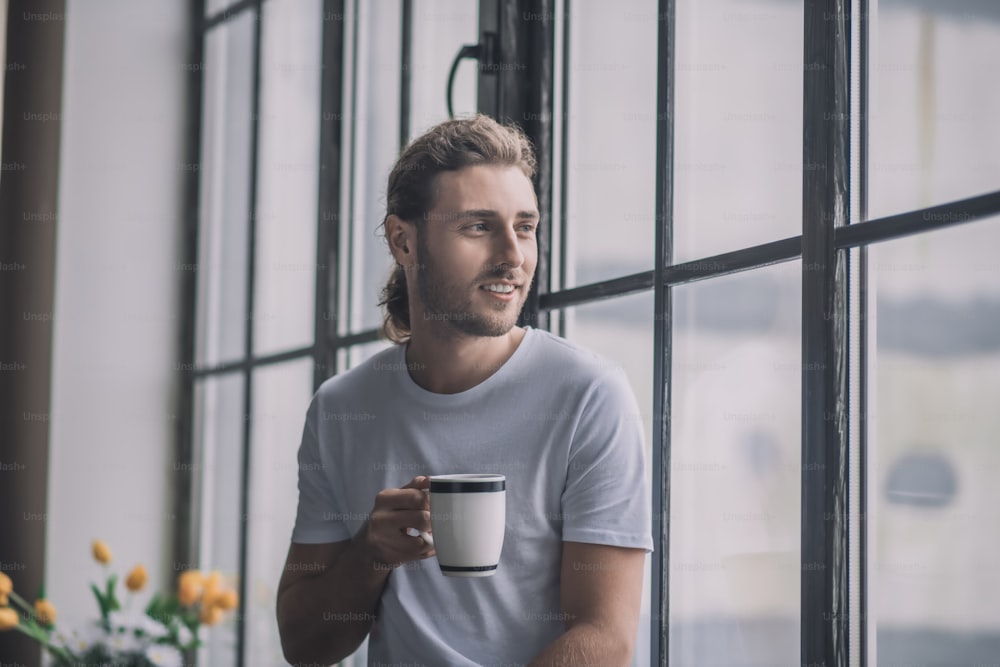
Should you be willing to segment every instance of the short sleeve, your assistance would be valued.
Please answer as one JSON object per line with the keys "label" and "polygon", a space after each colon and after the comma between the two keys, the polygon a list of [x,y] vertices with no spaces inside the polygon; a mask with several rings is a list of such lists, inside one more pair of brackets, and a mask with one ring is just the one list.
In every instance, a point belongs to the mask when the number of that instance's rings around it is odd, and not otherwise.
{"label": "short sleeve", "polygon": [[331,470],[321,451],[320,434],[317,428],[318,398],[314,397],[307,414],[298,455],[298,487],[299,495],[297,513],[291,541],[296,543],[315,544],[343,541],[352,537],[349,529],[339,518],[345,515],[337,503],[331,480]]}
{"label": "short sleeve", "polygon": [[634,396],[623,371],[615,370],[596,380],[586,395],[570,449],[566,486],[562,496],[563,540],[652,550],[651,519],[644,440],[641,417]]}

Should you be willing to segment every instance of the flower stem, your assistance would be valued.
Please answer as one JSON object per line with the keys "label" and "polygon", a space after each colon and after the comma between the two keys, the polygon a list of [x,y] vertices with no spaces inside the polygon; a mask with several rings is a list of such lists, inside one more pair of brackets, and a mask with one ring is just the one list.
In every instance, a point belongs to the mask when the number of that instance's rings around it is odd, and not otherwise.
{"label": "flower stem", "polygon": [[[13,627],[14,630],[18,631],[36,641],[45,649],[49,651],[56,657],[67,663],[72,662],[73,656],[64,648],[53,645],[49,640],[43,629],[31,622],[31,619],[25,619],[30,622],[25,625],[19,624]],[[10,593],[20,605],[24,606],[24,601],[14,594]]]}
{"label": "flower stem", "polygon": [[29,622],[25,624],[20,623],[13,628],[32,638],[42,644],[48,644],[47,637],[40,633],[37,625],[30,621],[30,619],[25,619]]}
{"label": "flower stem", "polygon": [[55,646],[46,642],[44,647],[48,650],[56,657],[60,659],[63,663],[70,664],[74,664],[74,656],[69,651],[64,648]]}
{"label": "flower stem", "polygon": [[28,614],[33,614],[34,608],[18,595],[18,594],[13,591],[9,592],[9,597]]}

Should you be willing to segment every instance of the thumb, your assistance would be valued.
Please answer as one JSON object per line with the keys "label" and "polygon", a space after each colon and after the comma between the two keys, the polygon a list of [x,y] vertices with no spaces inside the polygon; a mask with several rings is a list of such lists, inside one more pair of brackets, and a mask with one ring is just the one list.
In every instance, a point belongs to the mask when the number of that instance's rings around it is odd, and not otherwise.
{"label": "thumb", "polygon": [[426,476],[416,476],[411,481],[401,488],[406,489],[428,489],[430,485],[430,477]]}

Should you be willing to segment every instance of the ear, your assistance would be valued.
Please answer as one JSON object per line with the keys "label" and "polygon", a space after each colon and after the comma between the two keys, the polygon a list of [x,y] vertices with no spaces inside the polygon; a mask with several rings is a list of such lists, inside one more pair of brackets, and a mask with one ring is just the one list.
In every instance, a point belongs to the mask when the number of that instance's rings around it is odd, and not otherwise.
{"label": "ear", "polygon": [[416,228],[414,224],[404,220],[395,214],[387,216],[385,223],[385,232],[390,250],[396,262],[402,266],[406,266],[416,262]]}

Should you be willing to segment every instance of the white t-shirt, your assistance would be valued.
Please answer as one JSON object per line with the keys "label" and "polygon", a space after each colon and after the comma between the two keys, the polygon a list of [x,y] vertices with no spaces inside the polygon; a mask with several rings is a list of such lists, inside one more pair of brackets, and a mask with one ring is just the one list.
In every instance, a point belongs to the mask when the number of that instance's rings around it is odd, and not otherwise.
{"label": "white t-shirt", "polygon": [[403,344],[387,349],[354,368],[323,383],[310,404],[299,454],[299,506],[292,542],[325,543],[349,539],[365,522],[379,490],[404,486],[416,475],[460,473],[498,473],[506,475],[506,532],[498,570],[491,578],[443,577],[434,558],[405,564],[392,572],[382,596],[369,643],[369,665],[524,665],[565,630],[558,597],[562,540],[652,550],[651,525],[641,417],[624,373],[617,365],[545,331],[529,328],[512,357],[483,383],[458,394],[434,394],[415,384],[409,375]]}

